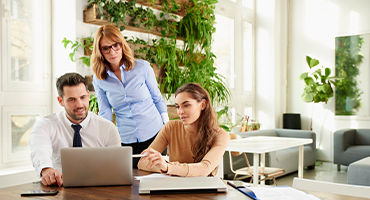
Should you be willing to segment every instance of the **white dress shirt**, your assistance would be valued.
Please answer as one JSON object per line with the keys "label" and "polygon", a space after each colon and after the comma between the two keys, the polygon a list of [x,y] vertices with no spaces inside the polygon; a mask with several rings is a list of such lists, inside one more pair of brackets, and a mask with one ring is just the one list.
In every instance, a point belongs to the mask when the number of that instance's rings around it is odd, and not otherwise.
{"label": "white dress shirt", "polygon": [[[71,125],[73,124],[66,116],[65,110],[61,112],[48,115],[36,122],[32,130],[29,143],[31,148],[31,159],[38,176],[40,177],[42,169],[49,167],[62,171],[60,151],[62,148],[73,147],[73,141],[74,131]],[[79,124],[82,126],[80,133],[83,147],[98,147],[121,146],[121,140],[116,126],[111,122],[89,111],[87,117]]]}

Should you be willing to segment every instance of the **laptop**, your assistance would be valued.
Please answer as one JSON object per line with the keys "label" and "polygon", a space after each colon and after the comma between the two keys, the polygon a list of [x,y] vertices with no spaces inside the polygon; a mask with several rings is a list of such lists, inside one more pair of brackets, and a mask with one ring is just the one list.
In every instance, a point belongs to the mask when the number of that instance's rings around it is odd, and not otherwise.
{"label": "laptop", "polygon": [[61,158],[63,181],[64,187],[97,186],[116,185],[132,185],[132,147],[84,147],[82,148],[65,148],[61,149]]}
{"label": "laptop", "polygon": [[164,178],[141,178],[139,186],[139,194],[170,194],[175,193],[173,194],[184,193],[212,193],[227,192],[228,189],[226,184],[218,177],[172,177]]}

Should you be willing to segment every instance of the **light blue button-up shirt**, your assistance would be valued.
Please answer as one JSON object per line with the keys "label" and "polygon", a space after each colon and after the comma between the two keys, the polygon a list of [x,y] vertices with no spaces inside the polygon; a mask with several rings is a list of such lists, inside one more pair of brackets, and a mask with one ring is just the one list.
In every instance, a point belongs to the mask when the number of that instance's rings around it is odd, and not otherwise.
{"label": "light blue button-up shirt", "polygon": [[153,137],[164,125],[161,115],[163,113],[167,113],[167,107],[162,97],[152,68],[147,61],[136,59],[134,67],[130,71],[125,71],[125,65],[120,66],[121,72],[121,76],[122,82],[118,79],[114,73],[107,68],[107,78],[103,80],[98,80],[94,74],[93,79],[93,84],[95,89],[95,93],[97,97],[99,111],[99,115],[111,121],[112,121],[112,106],[114,112],[116,115],[116,122],[122,143],[132,143],[140,141],[145,141]]}

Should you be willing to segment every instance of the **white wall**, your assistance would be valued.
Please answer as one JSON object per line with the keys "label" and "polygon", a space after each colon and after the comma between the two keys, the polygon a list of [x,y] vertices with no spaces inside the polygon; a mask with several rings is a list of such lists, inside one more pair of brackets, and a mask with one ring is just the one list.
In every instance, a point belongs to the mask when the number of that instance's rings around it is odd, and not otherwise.
{"label": "white wall", "polygon": [[[301,96],[303,89],[303,82],[298,80],[299,75],[309,69],[305,61],[305,56],[308,55],[319,60],[321,66],[330,67],[334,72],[335,62],[335,36],[370,32],[370,24],[368,21],[370,14],[367,9],[370,8],[370,1],[366,0],[290,0],[289,42],[288,49],[288,80],[287,112],[301,113],[302,123],[302,129],[308,130],[313,107],[313,103],[305,103],[301,100]],[[319,144],[318,160],[333,161],[333,131],[344,128],[369,128],[370,126],[368,119],[348,117],[335,117],[334,112],[334,98],[331,98],[327,104],[315,104],[313,114],[313,130],[317,135],[317,140]]]}
{"label": "white wall", "polygon": [[76,63],[71,62],[69,56],[71,44],[65,50],[62,41],[64,37],[70,40],[74,41],[76,37],[76,0],[66,0],[62,1],[58,0],[52,0],[52,23],[51,21],[52,29],[52,39],[51,43],[52,47],[52,97],[52,112],[58,112],[64,109],[57,103],[57,96],[58,96],[55,84],[56,84],[56,79],[65,73],[70,72],[76,71]]}
{"label": "white wall", "polygon": [[258,0],[256,3],[256,32],[255,36],[256,40],[255,58],[256,68],[256,108],[257,114],[256,118],[261,122],[263,129],[274,128],[278,128],[282,127],[282,113],[284,113],[286,109],[286,74],[287,48],[287,28],[288,6],[288,0]]}

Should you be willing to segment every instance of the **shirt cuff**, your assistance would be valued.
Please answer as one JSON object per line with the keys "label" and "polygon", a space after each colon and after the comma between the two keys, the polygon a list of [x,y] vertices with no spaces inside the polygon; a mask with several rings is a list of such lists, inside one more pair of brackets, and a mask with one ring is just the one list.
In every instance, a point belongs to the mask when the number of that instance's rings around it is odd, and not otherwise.
{"label": "shirt cuff", "polygon": [[161,115],[163,123],[166,124],[169,120],[168,113],[162,113]]}
{"label": "shirt cuff", "polygon": [[41,173],[43,169],[48,168],[53,168],[54,170],[54,167],[52,166],[45,166],[38,168],[36,172],[37,172],[38,178],[41,178],[42,177]]}

